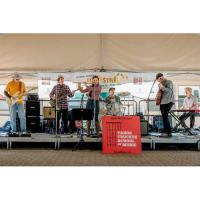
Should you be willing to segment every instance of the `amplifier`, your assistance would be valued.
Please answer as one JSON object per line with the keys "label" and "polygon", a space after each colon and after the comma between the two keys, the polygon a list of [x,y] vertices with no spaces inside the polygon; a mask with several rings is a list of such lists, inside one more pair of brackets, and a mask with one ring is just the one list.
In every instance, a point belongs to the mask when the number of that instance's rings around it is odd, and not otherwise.
{"label": "amplifier", "polygon": [[146,120],[142,120],[140,121],[141,129],[141,136],[147,136],[148,134],[148,121]]}
{"label": "amplifier", "polygon": [[40,132],[41,128],[40,121],[40,117],[26,117],[26,124],[27,132],[33,133]]}
{"label": "amplifier", "polygon": [[53,107],[43,107],[43,115],[44,119],[55,119],[56,117],[55,108]]}
{"label": "amplifier", "polygon": [[37,93],[29,93],[27,96],[27,100],[30,101],[38,101],[39,99],[39,97]]}
{"label": "amplifier", "polygon": [[27,101],[26,104],[26,116],[40,116],[40,102],[38,101]]}

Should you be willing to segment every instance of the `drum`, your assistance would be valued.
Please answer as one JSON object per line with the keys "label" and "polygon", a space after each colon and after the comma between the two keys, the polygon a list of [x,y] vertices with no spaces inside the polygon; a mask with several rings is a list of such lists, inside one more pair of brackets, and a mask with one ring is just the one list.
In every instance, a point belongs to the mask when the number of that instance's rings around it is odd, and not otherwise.
{"label": "drum", "polygon": [[121,104],[117,102],[109,104],[107,106],[107,115],[122,115],[121,108]]}
{"label": "drum", "polygon": [[100,115],[106,115],[107,111],[106,104],[104,101],[99,101],[100,113],[99,111]]}
{"label": "drum", "polygon": [[114,103],[113,106],[113,113],[115,114],[119,114],[121,111],[121,107],[120,103]]}

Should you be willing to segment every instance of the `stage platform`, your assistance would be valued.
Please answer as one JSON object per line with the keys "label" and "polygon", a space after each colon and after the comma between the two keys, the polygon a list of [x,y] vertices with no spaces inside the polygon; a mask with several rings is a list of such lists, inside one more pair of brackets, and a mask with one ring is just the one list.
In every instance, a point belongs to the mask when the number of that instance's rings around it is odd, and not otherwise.
{"label": "stage platform", "polygon": [[[20,143],[21,145],[24,143],[52,143],[55,149],[59,149],[61,148],[63,144],[71,143],[75,143],[79,142],[80,138],[75,134],[69,135],[56,135],[44,133],[32,133],[31,137],[14,137],[0,136],[0,142],[1,144],[5,143],[7,145],[5,145],[7,149],[11,149],[13,144],[16,143]],[[200,150],[200,134],[189,136],[178,133],[173,133],[173,136],[170,138],[165,138],[159,137],[159,133],[151,133],[151,135],[145,136],[142,137],[142,144],[144,144],[149,145],[149,149],[154,150],[156,150],[157,145],[162,144],[174,144],[172,145],[181,144],[192,144],[197,148],[195,149]],[[100,143],[102,142],[102,138],[93,138],[84,136],[84,141],[87,143]]]}

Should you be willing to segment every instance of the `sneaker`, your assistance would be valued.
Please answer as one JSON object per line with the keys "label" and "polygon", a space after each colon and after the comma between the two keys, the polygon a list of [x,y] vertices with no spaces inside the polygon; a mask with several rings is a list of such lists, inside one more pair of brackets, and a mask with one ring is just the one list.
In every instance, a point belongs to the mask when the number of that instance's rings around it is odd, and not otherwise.
{"label": "sneaker", "polygon": [[19,134],[16,132],[12,132],[7,135],[10,137],[19,137]]}

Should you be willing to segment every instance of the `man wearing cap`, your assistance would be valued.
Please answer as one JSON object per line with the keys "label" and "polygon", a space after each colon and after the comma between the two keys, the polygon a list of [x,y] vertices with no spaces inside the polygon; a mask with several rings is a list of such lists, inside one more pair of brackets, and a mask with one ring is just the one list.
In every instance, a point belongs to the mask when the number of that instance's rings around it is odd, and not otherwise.
{"label": "man wearing cap", "polygon": [[[18,136],[16,125],[16,118],[17,112],[20,122],[20,126],[21,134],[24,135],[26,134],[26,124],[24,108],[23,95],[25,94],[26,90],[25,83],[19,80],[23,77],[17,73],[16,73],[12,76],[13,80],[8,83],[6,87],[4,92],[5,96],[11,100],[12,101],[16,101],[17,102],[9,106],[10,115],[11,125],[11,131],[10,136]],[[18,96],[16,97],[15,93],[18,93]]]}
{"label": "man wearing cap", "polygon": [[67,134],[68,132],[68,108],[67,97],[73,97],[74,95],[74,90],[72,93],[71,91],[69,87],[69,86],[64,84],[64,77],[61,75],[59,75],[57,79],[58,84],[54,86],[50,94],[50,98],[55,100],[57,97],[57,106],[56,106],[58,110],[57,111],[57,132],[59,132],[59,122],[61,117],[64,125],[64,133]]}
{"label": "man wearing cap", "polygon": [[162,136],[166,136],[170,137],[172,136],[171,132],[171,128],[170,123],[168,117],[168,115],[175,101],[174,97],[173,84],[171,80],[167,80],[162,73],[158,73],[156,76],[156,80],[159,82],[158,87],[162,94],[161,99],[160,108],[163,120],[163,124],[164,128]]}
{"label": "man wearing cap", "polygon": [[109,89],[109,96],[105,99],[107,112],[106,114],[109,115],[119,115],[121,114],[120,105],[122,105],[121,100],[120,102],[120,97],[116,96],[115,93],[115,87],[114,89],[113,87]]}

